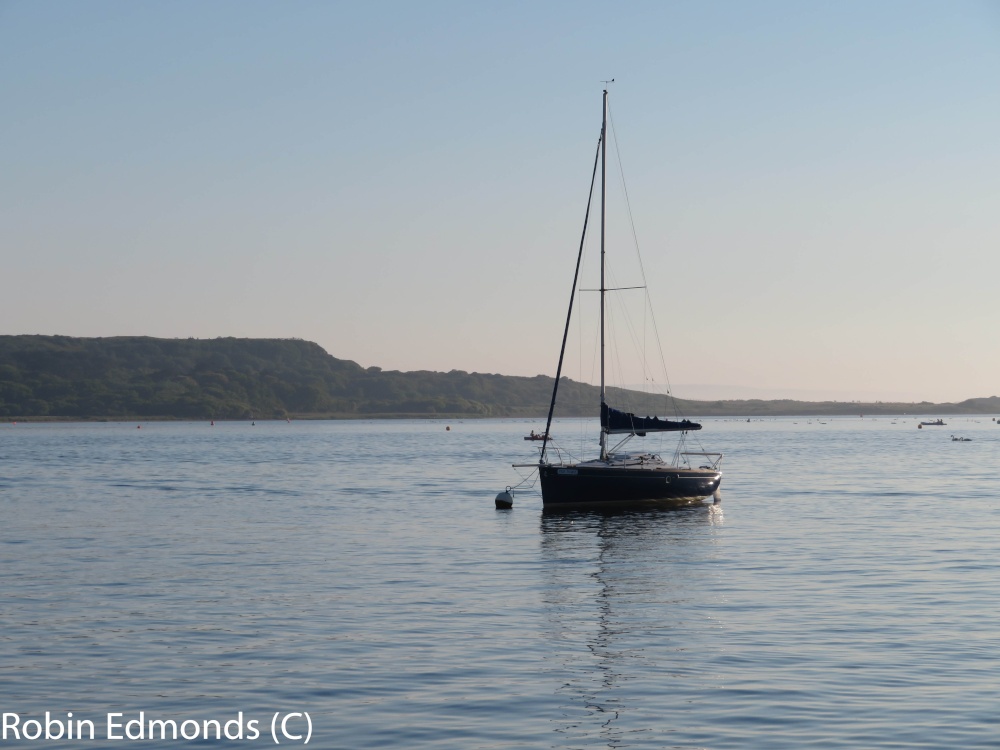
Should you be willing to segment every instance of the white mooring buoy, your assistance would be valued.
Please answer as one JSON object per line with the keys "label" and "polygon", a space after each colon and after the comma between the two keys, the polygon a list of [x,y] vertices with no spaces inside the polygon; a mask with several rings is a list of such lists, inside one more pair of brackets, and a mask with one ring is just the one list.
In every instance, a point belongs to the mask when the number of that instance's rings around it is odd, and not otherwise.
{"label": "white mooring buoy", "polygon": [[513,507],[513,494],[509,487],[504,491],[498,493],[495,499],[495,504],[497,509],[508,509]]}

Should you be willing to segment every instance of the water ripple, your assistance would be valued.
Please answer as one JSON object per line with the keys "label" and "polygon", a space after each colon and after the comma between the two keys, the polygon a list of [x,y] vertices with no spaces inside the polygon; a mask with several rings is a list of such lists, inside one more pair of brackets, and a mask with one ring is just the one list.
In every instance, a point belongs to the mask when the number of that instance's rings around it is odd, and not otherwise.
{"label": "water ripple", "polygon": [[992,617],[999,567],[1000,500],[993,478],[1000,438],[988,420],[962,427],[975,441],[959,445],[907,422],[832,419],[822,426],[785,420],[748,423],[707,420],[704,439],[727,453],[723,505],[672,511],[542,514],[537,494],[518,492],[514,511],[495,512],[491,497],[513,479],[507,465],[531,459],[523,422],[410,422],[203,424],[24,425],[0,432],[3,590],[0,626],[0,703],[26,715],[71,711],[80,716],[143,710],[158,718],[266,717],[276,710],[310,711],[317,747],[484,748],[888,748],[995,747],[997,732],[993,695],[1000,643]]}

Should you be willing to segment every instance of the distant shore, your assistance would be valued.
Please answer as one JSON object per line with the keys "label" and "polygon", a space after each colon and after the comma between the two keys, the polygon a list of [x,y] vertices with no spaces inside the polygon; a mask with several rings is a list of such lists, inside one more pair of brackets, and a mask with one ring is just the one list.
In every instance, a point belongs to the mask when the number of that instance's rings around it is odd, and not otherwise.
{"label": "distant shore", "polygon": [[[994,408],[969,408],[967,404],[935,404],[926,402],[913,404],[870,404],[831,402],[754,401],[742,402],[685,402],[685,407],[701,406],[702,408],[684,408],[683,416],[695,420],[708,418],[749,419],[788,417],[832,417],[855,418],[902,417],[912,418],[973,416],[990,417],[1000,415],[1000,398],[978,400],[996,402]],[[465,413],[418,413],[396,412],[362,414],[354,413],[307,413],[278,416],[265,415],[257,417],[200,417],[161,415],[68,416],[11,416],[2,418],[6,423],[122,423],[145,422],[213,422],[226,423],[263,421],[294,421],[435,420],[464,420],[499,419],[545,420],[548,411],[527,409],[520,413],[500,415],[480,415]],[[597,418],[597,413],[591,414],[559,414],[556,418]]]}
{"label": "distant shore", "polygon": [[[84,338],[60,336],[0,336],[0,420],[27,422],[101,421],[319,419],[437,419],[518,418],[537,420],[546,417],[556,381],[550,376],[525,377],[473,372],[386,371],[333,357],[315,343],[296,339],[164,339],[149,337]],[[607,403],[640,416],[744,418],[782,416],[875,416],[1000,414],[1000,397],[974,398],[957,403],[820,401],[784,399],[693,400],[659,393],[607,387]],[[602,396],[598,386],[561,378],[556,417],[596,417]]]}

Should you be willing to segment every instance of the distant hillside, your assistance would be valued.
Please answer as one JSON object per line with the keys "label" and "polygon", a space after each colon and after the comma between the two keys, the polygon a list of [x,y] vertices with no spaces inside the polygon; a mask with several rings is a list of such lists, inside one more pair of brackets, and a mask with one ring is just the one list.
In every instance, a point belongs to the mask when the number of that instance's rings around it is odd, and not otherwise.
{"label": "distant hillside", "polygon": [[[317,344],[300,340],[248,339],[161,339],[144,337],[78,338],[59,336],[0,336],[0,417],[67,417],[282,418],[287,416],[338,417],[463,415],[472,416],[502,416],[543,413],[547,409],[553,381],[551,377],[512,377],[455,371],[447,373],[382,371],[330,356]],[[593,413],[597,391],[591,386],[565,381],[566,415]]]}
{"label": "distant hillside", "polygon": [[[161,339],[145,337],[77,338],[60,336],[0,336],[0,418],[174,418],[197,419],[315,417],[545,416],[554,380],[549,376],[519,377],[452,371],[447,373],[385,371],[332,357],[315,343],[293,339]],[[835,402],[763,401],[677,402],[679,413],[688,416],[767,416],[801,414],[917,414],[1000,413],[1000,398],[994,397],[953,404],[866,404]],[[598,388],[563,378],[557,416],[597,416]],[[612,402],[642,414],[677,415],[664,397],[611,390]]]}

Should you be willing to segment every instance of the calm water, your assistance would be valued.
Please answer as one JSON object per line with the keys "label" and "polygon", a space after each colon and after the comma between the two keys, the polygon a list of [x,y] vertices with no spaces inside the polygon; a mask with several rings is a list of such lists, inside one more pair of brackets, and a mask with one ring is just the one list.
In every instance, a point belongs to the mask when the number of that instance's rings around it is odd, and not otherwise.
{"label": "calm water", "polygon": [[[520,438],[540,422],[443,422],[146,424],[0,425],[0,709],[27,719],[73,715],[95,721],[97,741],[5,741],[8,746],[102,747],[107,713],[149,720],[257,720],[262,736],[255,740],[138,742],[141,747],[273,745],[269,725],[274,712],[307,712],[314,726],[310,745],[325,748],[966,748],[1000,746],[1000,491],[1000,427],[988,418],[949,418],[947,427],[916,429],[915,419],[706,420],[705,449],[726,451],[723,504],[689,511],[545,516],[536,493],[517,494],[513,511],[494,510],[494,494],[518,480],[509,463],[531,458],[533,448]],[[555,433],[576,435],[581,424],[567,421]]]}

